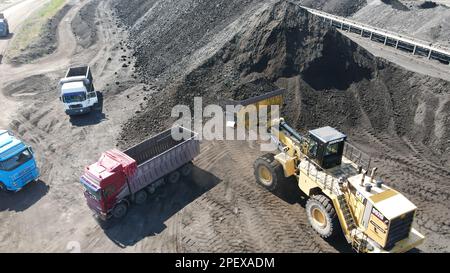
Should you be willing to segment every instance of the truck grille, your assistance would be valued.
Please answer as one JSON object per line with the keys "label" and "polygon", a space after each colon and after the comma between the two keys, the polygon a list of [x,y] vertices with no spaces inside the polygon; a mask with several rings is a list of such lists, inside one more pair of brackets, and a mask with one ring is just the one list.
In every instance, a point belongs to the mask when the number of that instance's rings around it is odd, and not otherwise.
{"label": "truck grille", "polygon": [[414,211],[408,213],[403,217],[399,217],[392,220],[390,224],[388,236],[386,244],[386,248],[389,249],[393,247],[397,242],[407,238],[411,229],[414,216]]}
{"label": "truck grille", "polygon": [[69,105],[69,108],[72,109],[82,108],[83,107],[82,104],[75,104],[73,105]]}

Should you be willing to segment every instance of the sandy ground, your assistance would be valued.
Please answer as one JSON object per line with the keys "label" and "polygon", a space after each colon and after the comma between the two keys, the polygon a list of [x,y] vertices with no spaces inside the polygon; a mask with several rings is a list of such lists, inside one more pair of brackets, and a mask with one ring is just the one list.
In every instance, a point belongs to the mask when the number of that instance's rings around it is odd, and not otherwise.
{"label": "sandy ground", "polygon": [[[0,252],[207,252],[211,251],[240,252],[350,252],[344,240],[324,241],[309,226],[304,208],[304,198],[292,182],[286,187],[289,194],[276,196],[258,187],[254,181],[252,165],[259,153],[258,143],[233,141],[204,141],[201,145],[201,154],[194,162],[196,167],[192,179],[163,188],[145,205],[133,208],[124,220],[105,231],[98,225],[86,205],[78,179],[84,167],[98,158],[101,152],[117,145],[116,140],[121,130],[121,125],[143,107],[146,96],[150,96],[152,91],[143,91],[142,85],[134,80],[132,52],[124,45],[128,34],[117,27],[109,7],[109,1],[99,1],[93,16],[86,16],[88,28],[76,29],[77,33],[94,30],[96,39],[89,43],[80,42],[73,32],[72,21],[85,5],[97,1],[73,1],[73,5],[58,27],[58,49],[53,54],[22,66],[0,65],[0,98],[2,113],[0,127],[11,129],[32,146],[36,153],[42,176],[40,181],[29,185],[17,194],[0,193]],[[390,175],[394,184],[405,177],[413,180],[411,189],[405,185],[399,190],[405,191],[421,209],[417,226],[431,238],[418,251],[449,252],[448,229],[448,183],[442,187],[440,182],[449,180],[449,172],[427,159],[431,155],[422,147],[408,146],[408,142],[363,131],[354,134],[359,146],[373,152],[388,175],[402,169],[401,175]],[[96,88],[103,94],[102,108],[86,117],[69,119],[64,113],[58,97],[57,82],[71,64],[91,64]],[[15,28],[33,11],[25,1],[5,11],[14,15],[9,18]],[[413,198],[419,192],[426,192],[428,199]],[[430,69],[430,75],[439,76],[443,71]],[[0,49],[5,49],[8,44],[0,40]],[[394,146],[398,152],[395,156],[390,155]],[[443,201],[438,188],[446,194]],[[124,59],[131,63],[123,68]],[[424,179],[432,182],[424,185]]]}
{"label": "sandy ground", "polygon": [[0,12],[2,12],[8,8],[12,6],[16,5],[22,1],[25,1],[23,0],[1,0],[0,3]]}
{"label": "sandy ground", "polygon": [[[11,34],[10,37],[0,39],[0,65],[2,62],[3,56],[6,49],[10,40],[14,34],[14,31],[18,29],[21,22],[23,22],[25,18],[32,14],[36,7],[37,9],[48,1],[44,0],[26,0],[24,1],[14,1],[15,5],[12,6],[2,11],[4,15],[8,20],[9,25]],[[2,102],[1,106],[4,111],[0,117],[0,127],[7,127],[9,120],[10,114],[15,112],[15,108],[18,106],[13,101],[7,102],[7,97],[6,99],[0,91],[0,101]],[[1,82],[7,81],[7,77],[2,75]],[[11,3],[6,1],[2,3]],[[3,65],[2,67],[0,69],[3,69]]]}

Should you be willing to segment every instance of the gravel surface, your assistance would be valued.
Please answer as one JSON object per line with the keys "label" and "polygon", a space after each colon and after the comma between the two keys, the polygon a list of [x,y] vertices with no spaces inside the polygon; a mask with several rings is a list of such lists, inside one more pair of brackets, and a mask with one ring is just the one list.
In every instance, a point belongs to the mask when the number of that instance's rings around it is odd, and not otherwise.
{"label": "gravel surface", "polygon": [[[0,193],[0,252],[67,252],[79,250],[87,252],[351,252],[344,239],[323,240],[310,228],[305,211],[305,196],[300,193],[294,180],[285,185],[285,191],[276,196],[260,188],[255,182],[252,166],[260,152],[258,142],[236,141],[203,141],[192,178],[163,188],[142,206],[133,206],[126,218],[109,228],[100,227],[87,206],[78,179],[85,166],[93,162],[107,149],[128,147],[172,124],[171,107],[177,104],[192,105],[194,96],[203,96],[204,105],[230,99],[243,99],[282,87],[287,89],[283,114],[290,124],[302,132],[324,125],[334,126],[348,134],[352,143],[371,155],[385,182],[405,194],[419,207],[415,225],[428,238],[416,251],[449,252],[450,151],[448,147],[450,136],[450,98],[448,81],[413,72],[372,54],[340,32],[322,25],[320,21],[287,1],[156,0],[73,1],[74,7],[60,21],[57,29],[66,39],[57,39],[57,51],[31,64],[15,66],[2,62],[0,69],[1,106],[14,114],[7,116],[9,128],[34,148],[42,174],[41,180],[14,195]],[[55,85],[68,66],[88,63],[92,69],[96,88],[102,95],[101,108],[87,116],[70,119],[65,115]],[[345,10],[334,1],[318,1],[322,8],[345,15],[353,14],[364,2],[345,1]],[[393,10],[393,2],[383,5]]]}

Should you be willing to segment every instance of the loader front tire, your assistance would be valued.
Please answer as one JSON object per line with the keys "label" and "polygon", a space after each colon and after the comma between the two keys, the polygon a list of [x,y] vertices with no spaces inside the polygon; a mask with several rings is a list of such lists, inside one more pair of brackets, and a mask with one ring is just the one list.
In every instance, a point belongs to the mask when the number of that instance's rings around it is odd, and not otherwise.
{"label": "loader front tire", "polygon": [[309,198],[306,204],[307,217],[311,225],[316,232],[323,238],[328,238],[336,235],[337,233],[339,223],[332,201],[323,195],[314,195]]}
{"label": "loader front tire", "polygon": [[254,173],[257,183],[268,190],[272,192],[277,191],[280,187],[281,183],[284,178],[284,171],[282,165],[274,158],[274,154],[268,153],[258,158],[254,163]]}

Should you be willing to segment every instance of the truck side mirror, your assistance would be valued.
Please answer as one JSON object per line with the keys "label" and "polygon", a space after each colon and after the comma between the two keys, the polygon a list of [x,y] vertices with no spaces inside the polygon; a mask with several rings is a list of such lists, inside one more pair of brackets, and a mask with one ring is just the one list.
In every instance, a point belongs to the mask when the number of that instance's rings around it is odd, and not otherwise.
{"label": "truck side mirror", "polygon": [[62,101],[62,97],[59,97],[59,100]]}

